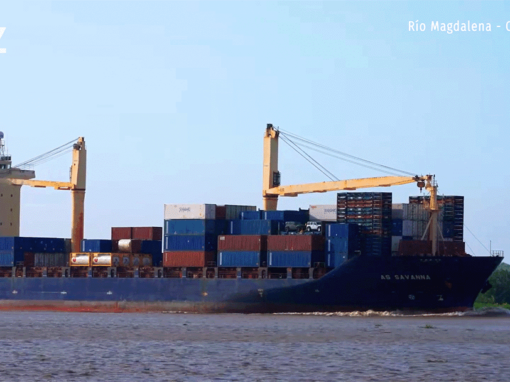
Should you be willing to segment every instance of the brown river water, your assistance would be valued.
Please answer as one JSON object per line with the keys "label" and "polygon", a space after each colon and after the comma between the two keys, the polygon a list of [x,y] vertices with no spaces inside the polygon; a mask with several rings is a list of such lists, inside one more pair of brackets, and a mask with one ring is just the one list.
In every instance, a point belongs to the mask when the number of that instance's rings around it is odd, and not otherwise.
{"label": "brown river water", "polygon": [[392,314],[295,314],[262,315],[134,314],[0,312],[0,381],[217,381],[497,381],[510,381],[510,311],[493,310],[482,314],[466,314],[403,316]]}

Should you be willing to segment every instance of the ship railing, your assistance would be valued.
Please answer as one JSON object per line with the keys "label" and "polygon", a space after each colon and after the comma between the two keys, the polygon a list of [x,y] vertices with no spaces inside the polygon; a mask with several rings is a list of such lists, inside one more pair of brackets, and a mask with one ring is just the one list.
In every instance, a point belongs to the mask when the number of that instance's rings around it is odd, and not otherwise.
{"label": "ship railing", "polygon": [[504,257],[504,251],[502,250],[491,250],[491,256],[496,257]]}

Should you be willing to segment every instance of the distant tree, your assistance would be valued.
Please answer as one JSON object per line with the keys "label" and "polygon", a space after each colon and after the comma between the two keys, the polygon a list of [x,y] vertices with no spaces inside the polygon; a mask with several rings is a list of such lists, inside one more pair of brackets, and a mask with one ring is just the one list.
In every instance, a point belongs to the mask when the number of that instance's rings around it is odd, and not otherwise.
{"label": "distant tree", "polygon": [[478,298],[478,302],[483,303],[494,303],[499,304],[510,303],[510,271],[499,269],[493,273],[489,279],[489,281],[492,286],[492,288],[484,294],[480,294]]}

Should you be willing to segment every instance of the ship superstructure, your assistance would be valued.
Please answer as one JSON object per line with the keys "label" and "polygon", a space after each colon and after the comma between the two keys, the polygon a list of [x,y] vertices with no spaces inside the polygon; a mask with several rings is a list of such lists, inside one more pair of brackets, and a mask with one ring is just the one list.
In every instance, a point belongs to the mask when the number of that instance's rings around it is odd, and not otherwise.
{"label": "ship superstructure", "polygon": [[[5,236],[19,236],[20,232],[20,222],[21,186],[7,182],[0,182],[0,237]],[[4,133],[0,131],[0,179],[5,179],[28,180],[35,178],[35,172],[31,170],[12,167],[12,156],[8,154],[4,138]]]}

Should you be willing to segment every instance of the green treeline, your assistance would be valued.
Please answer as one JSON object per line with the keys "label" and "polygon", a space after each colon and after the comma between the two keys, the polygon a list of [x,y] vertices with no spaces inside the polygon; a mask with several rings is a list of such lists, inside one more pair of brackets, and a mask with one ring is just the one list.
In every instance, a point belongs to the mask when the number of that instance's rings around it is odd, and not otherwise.
{"label": "green treeline", "polygon": [[502,263],[492,275],[489,279],[492,288],[484,294],[479,295],[475,303],[475,308],[491,306],[503,306],[506,308],[510,308],[510,267],[508,264]]}

